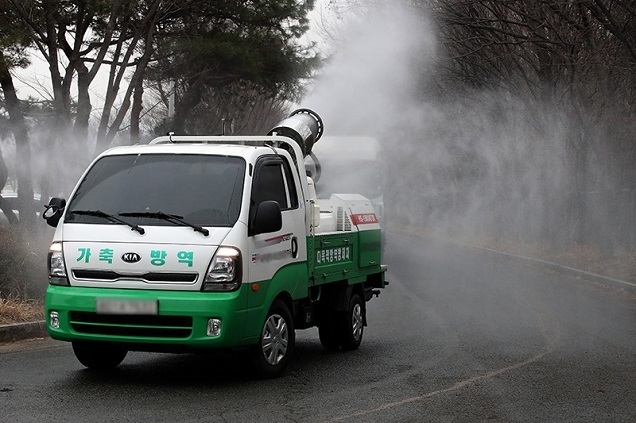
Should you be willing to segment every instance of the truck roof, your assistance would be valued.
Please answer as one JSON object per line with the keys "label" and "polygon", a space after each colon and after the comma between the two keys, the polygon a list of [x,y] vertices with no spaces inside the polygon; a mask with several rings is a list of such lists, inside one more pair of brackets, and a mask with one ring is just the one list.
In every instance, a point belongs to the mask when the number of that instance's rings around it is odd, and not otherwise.
{"label": "truck roof", "polygon": [[[167,136],[156,138],[148,144],[141,144],[130,146],[122,146],[114,147],[104,152],[99,156],[134,154],[201,154],[233,156],[247,158],[263,154],[263,150],[273,152],[275,147],[285,144],[291,145],[296,154],[302,154],[295,143],[288,138],[279,136],[247,136],[243,137],[237,136]],[[278,154],[282,150],[276,150]]]}
{"label": "truck roof", "polygon": [[103,155],[147,154],[153,154],[158,153],[167,154],[206,154],[238,156],[245,156],[248,151],[256,149],[260,147],[237,145],[194,144],[160,144],[156,145],[146,145],[120,146],[112,148],[104,152]]}

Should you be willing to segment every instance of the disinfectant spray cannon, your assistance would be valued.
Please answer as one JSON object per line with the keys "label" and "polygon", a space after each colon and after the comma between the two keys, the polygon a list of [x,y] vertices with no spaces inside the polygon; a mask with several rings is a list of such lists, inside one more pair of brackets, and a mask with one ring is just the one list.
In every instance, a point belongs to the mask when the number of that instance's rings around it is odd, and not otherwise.
{"label": "disinfectant spray cannon", "polygon": [[268,135],[281,135],[293,139],[299,145],[304,157],[310,154],[313,146],[320,138],[324,132],[324,128],[322,120],[316,113],[308,109],[299,109],[291,113],[289,117],[281,121],[273,128],[269,131]]}
{"label": "disinfectant spray cannon", "polygon": [[324,130],[322,119],[313,111],[309,109],[297,109],[287,118],[278,123],[274,128],[269,131],[268,135],[278,134],[286,136],[292,139],[299,145],[304,157],[310,156],[312,164],[311,168],[307,170],[307,174],[316,182],[320,179],[321,171],[321,166],[319,160],[312,152],[313,145],[320,139],[323,134]]}

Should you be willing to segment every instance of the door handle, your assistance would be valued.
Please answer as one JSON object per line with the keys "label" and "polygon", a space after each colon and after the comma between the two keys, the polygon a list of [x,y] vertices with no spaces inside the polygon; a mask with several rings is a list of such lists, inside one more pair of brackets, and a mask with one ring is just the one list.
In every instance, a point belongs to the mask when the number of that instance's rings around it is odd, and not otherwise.
{"label": "door handle", "polygon": [[298,254],[298,240],[296,236],[293,236],[291,239],[291,248],[292,258],[297,258]]}

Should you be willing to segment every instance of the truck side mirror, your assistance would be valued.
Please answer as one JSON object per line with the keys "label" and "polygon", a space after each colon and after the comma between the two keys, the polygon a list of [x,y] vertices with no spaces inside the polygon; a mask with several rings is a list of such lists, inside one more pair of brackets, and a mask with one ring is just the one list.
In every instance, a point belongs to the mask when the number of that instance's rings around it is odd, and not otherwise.
{"label": "truck side mirror", "polygon": [[271,200],[267,200],[260,203],[257,207],[250,229],[250,235],[255,235],[279,231],[282,227],[282,215],[280,206],[278,202]]}
{"label": "truck side mirror", "polygon": [[57,227],[59,221],[64,211],[66,204],[66,200],[62,198],[54,197],[50,199],[49,204],[45,206],[45,210],[42,214],[42,216],[46,221],[48,225],[53,227]]}

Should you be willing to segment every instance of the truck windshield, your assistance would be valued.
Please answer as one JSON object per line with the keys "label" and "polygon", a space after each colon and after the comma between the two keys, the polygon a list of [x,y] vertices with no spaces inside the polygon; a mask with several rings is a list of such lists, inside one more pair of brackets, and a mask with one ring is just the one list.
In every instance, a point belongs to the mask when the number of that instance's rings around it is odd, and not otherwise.
{"label": "truck windshield", "polygon": [[143,154],[107,156],[102,157],[88,171],[67,207],[65,223],[118,223],[113,220],[106,220],[94,214],[80,212],[84,210],[97,210],[115,216],[125,216],[132,224],[156,226],[175,226],[174,219],[156,219],[156,213],[164,213],[181,217],[190,224],[204,226],[232,226],[237,221],[240,211],[245,169],[245,160],[235,157],[204,155]]}

